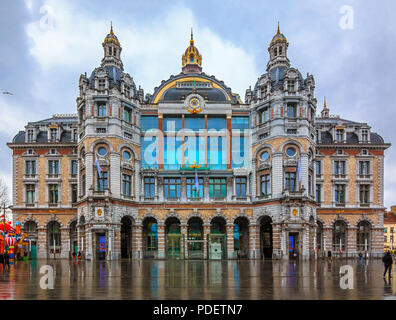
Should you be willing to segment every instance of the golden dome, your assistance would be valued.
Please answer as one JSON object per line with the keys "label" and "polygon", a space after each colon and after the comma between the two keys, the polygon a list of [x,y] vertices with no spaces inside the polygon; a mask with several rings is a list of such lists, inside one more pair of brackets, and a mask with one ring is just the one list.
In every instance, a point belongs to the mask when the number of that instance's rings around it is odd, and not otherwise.
{"label": "golden dome", "polygon": [[190,45],[185,51],[185,52],[182,57],[182,67],[184,67],[188,65],[196,65],[200,67],[202,62],[202,57],[199,53],[198,49],[194,46],[194,42],[192,30],[191,29],[191,34]]}
{"label": "golden dome", "polygon": [[277,32],[270,43],[270,46],[278,42],[287,42],[287,40],[285,36],[280,32],[279,23],[278,21],[278,25]]}
{"label": "golden dome", "polygon": [[112,22],[111,25],[110,33],[105,37],[104,42],[104,43],[109,42],[113,42],[117,44],[118,45],[120,45],[120,41],[119,43],[117,36],[114,34],[112,26]]}

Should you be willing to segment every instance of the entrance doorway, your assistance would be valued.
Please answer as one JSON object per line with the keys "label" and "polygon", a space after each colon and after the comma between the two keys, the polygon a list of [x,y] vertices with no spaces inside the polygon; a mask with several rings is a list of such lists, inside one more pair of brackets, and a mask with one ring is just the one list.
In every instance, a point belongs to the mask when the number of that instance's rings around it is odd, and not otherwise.
{"label": "entrance doorway", "polygon": [[188,259],[204,259],[203,245],[204,247],[203,230],[203,222],[201,218],[197,217],[191,217],[188,222],[188,234],[187,238],[188,254]]}
{"label": "entrance doorway", "polygon": [[209,240],[209,259],[221,259],[225,258],[226,254],[226,222],[224,218],[220,217],[216,217],[212,219]]}
{"label": "entrance doorway", "polygon": [[272,259],[273,248],[272,237],[272,221],[270,217],[266,216],[261,219],[260,224],[260,234],[261,250],[262,256],[263,258]]}
{"label": "entrance doorway", "polygon": [[143,221],[143,233],[144,253],[144,257],[151,258],[155,258],[157,257],[158,249],[158,229],[157,220],[151,217],[147,218]]}
{"label": "entrance doorway", "polygon": [[249,222],[247,218],[243,217],[239,217],[235,219],[234,224],[234,250],[236,253],[236,257],[239,258],[246,258],[248,257],[249,247]]}
{"label": "entrance doorway", "polygon": [[166,257],[170,259],[180,259],[183,254],[182,238],[179,219],[175,217],[169,217],[165,222],[166,244]]}
{"label": "entrance doorway", "polygon": [[106,256],[107,244],[106,234],[104,233],[96,233],[96,258],[99,260],[105,260]]}
{"label": "entrance doorway", "polygon": [[131,244],[132,238],[132,221],[130,217],[126,216],[124,216],[121,220],[121,258],[125,259],[129,259],[132,255],[131,249],[132,247],[132,242]]}
{"label": "entrance doorway", "polygon": [[289,259],[295,259],[299,257],[299,234],[297,233],[289,233]]}

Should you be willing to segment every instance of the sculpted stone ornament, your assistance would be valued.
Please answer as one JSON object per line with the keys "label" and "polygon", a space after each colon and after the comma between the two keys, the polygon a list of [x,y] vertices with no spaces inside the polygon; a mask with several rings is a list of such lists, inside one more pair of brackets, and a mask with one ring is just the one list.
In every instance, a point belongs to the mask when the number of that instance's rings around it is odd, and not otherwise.
{"label": "sculpted stone ornament", "polygon": [[187,97],[186,101],[185,106],[188,112],[189,112],[192,114],[197,114],[202,112],[203,110],[204,102],[202,98],[202,97],[197,94],[194,94],[189,97]]}

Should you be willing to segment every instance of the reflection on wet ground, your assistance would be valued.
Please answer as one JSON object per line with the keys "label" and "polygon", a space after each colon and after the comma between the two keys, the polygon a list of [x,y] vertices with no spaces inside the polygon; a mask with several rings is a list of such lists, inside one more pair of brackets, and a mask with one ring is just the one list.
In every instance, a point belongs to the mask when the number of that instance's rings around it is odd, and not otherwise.
{"label": "reflection on wet ground", "polygon": [[[252,260],[236,261],[185,261],[175,260],[161,261],[155,260],[106,262],[102,261],[74,263],[66,260],[40,260],[27,262],[19,262],[9,271],[4,272],[0,265],[0,299],[178,299],[219,299],[223,300],[234,299],[390,299],[396,298],[396,277],[393,281],[383,280],[383,266],[380,260],[359,263],[355,260],[330,262],[326,261],[289,262]],[[45,290],[40,288],[40,267],[47,264],[55,269],[54,290]],[[350,290],[340,289],[340,265],[352,265],[354,272],[354,288]]]}

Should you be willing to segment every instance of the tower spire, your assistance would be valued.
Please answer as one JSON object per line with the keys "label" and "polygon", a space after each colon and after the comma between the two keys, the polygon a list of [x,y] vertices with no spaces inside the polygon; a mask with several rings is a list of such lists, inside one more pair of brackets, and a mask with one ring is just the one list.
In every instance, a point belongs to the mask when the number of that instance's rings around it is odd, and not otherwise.
{"label": "tower spire", "polygon": [[324,96],[324,101],[323,110],[321,112],[321,117],[324,118],[328,118],[329,116],[329,109],[327,108],[327,104],[326,99]]}
{"label": "tower spire", "polygon": [[201,62],[202,64],[202,57],[199,53],[198,49],[195,47],[194,42],[193,33],[193,29],[191,26],[191,34],[190,43],[189,47],[185,50],[185,52],[182,56],[182,71],[185,73],[201,73],[202,71]]}
{"label": "tower spire", "polygon": [[193,29],[191,26],[191,34],[190,45],[194,45],[193,33]]}
{"label": "tower spire", "polygon": [[111,20],[111,25],[110,34],[114,35],[112,34],[114,34],[112,25],[112,21]]}
{"label": "tower spire", "polygon": [[280,32],[279,21],[278,22],[277,33],[279,36]]}

